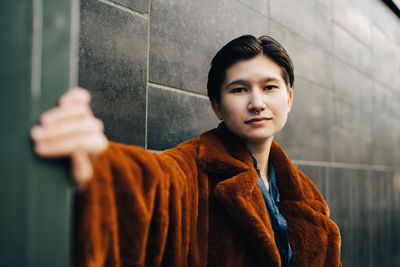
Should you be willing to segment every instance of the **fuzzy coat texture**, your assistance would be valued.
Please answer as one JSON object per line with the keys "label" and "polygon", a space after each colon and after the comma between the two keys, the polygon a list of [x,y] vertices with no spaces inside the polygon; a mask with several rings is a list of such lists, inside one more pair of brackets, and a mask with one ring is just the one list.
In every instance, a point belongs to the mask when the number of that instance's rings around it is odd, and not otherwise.
{"label": "fuzzy coat texture", "polygon": [[[94,176],[86,190],[78,194],[74,266],[255,266],[280,266],[280,256],[274,240],[273,231],[262,195],[257,185],[258,177],[248,150],[243,141],[232,134],[222,125],[174,148],[157,154],[153,154],[137,146],[129,146],[111,142],[106,152],[94,161]],[[281,147],[273,140],[270,157],[276,172],[281,201],[280,206],[283,210],[288,224],[288,235],[293,254],[290,266],[312,267],[325,266],[340,266],[340,235],[338,227],[329,217],[329,210],[321,194],[309,178],[293,165]]]}

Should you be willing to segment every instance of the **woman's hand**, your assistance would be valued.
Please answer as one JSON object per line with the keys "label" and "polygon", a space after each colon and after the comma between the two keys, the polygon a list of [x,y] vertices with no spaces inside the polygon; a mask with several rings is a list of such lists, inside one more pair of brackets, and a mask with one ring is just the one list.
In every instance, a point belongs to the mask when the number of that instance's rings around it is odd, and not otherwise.
{"label": "woman's hand", "polygon": [[39,125],[32,127],[31,132],[31,136],[34,142],[34,148],[36,153],[40,156],[47,158],[52,158],[66,156],[70,156],[72,164],[72,172],[78,187],[78,189],[82,189],[92,176],[92,160],[103,152],[107,147],[108,141],[104,134],[104,127],[102,122],[98,119],[94,117],[89,104],[90,104],[91,97],[89,92],[80,88],[73,88],[59,98],[59,105],[43,113],[40,117]]}

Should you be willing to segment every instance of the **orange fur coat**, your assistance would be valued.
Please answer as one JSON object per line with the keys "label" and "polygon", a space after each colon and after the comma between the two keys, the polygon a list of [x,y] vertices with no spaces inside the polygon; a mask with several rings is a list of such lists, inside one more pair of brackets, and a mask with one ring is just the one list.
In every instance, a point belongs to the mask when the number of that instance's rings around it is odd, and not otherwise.
{"label": "orange fur coat", "polygon": [[[280,256],[275,243],[272,229],[262,194],[257,185],[258,177],[247,149],[242,140],[233,136],[222,123],[218,129],[211,130],[194,139],[161,153],[153,154],[139,147],[112,143],[104,154],[94,162],[94,176],[86,190],[78,195],[75,248],[75,266],[258,266],[280,266]],[[280,146],[273,141],[270,154],[277,176],[277,184],[281,197],[281,205],[288,223],[288,235],[293,254],[290,266],[340,266],[340,233],[335,223],[329,219],[329,210],[321,194],[309,179],[293,165]]]}

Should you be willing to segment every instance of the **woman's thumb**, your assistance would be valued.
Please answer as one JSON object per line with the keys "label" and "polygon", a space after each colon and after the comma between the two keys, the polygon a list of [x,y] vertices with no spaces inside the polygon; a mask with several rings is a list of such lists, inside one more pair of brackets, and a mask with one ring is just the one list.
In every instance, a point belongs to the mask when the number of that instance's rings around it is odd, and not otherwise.
{"label": "woman's thumb", "polygon": [[72,171],[73,176],[78,190],[83,190],[91,178],[93,174],[93,171],[92,164],[90,156],[87,152],[83,151],[79,151],[75,152],[71,155]]}

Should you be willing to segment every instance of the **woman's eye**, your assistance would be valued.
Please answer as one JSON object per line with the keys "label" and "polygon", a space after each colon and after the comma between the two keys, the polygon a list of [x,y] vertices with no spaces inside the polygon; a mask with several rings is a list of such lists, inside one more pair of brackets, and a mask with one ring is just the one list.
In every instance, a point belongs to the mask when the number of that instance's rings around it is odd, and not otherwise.
{"label": "woman's eye", "polygon": [[277,86],[273,85],[268,85],[263,88],[266,90],[271,90],[275,88],[277,88]]}
{"label": "woman's eye", "polygon": [[231,92],[234,93],[240,93],[245,91],[245,88],[234,88],[234,90],[233,88]]}

